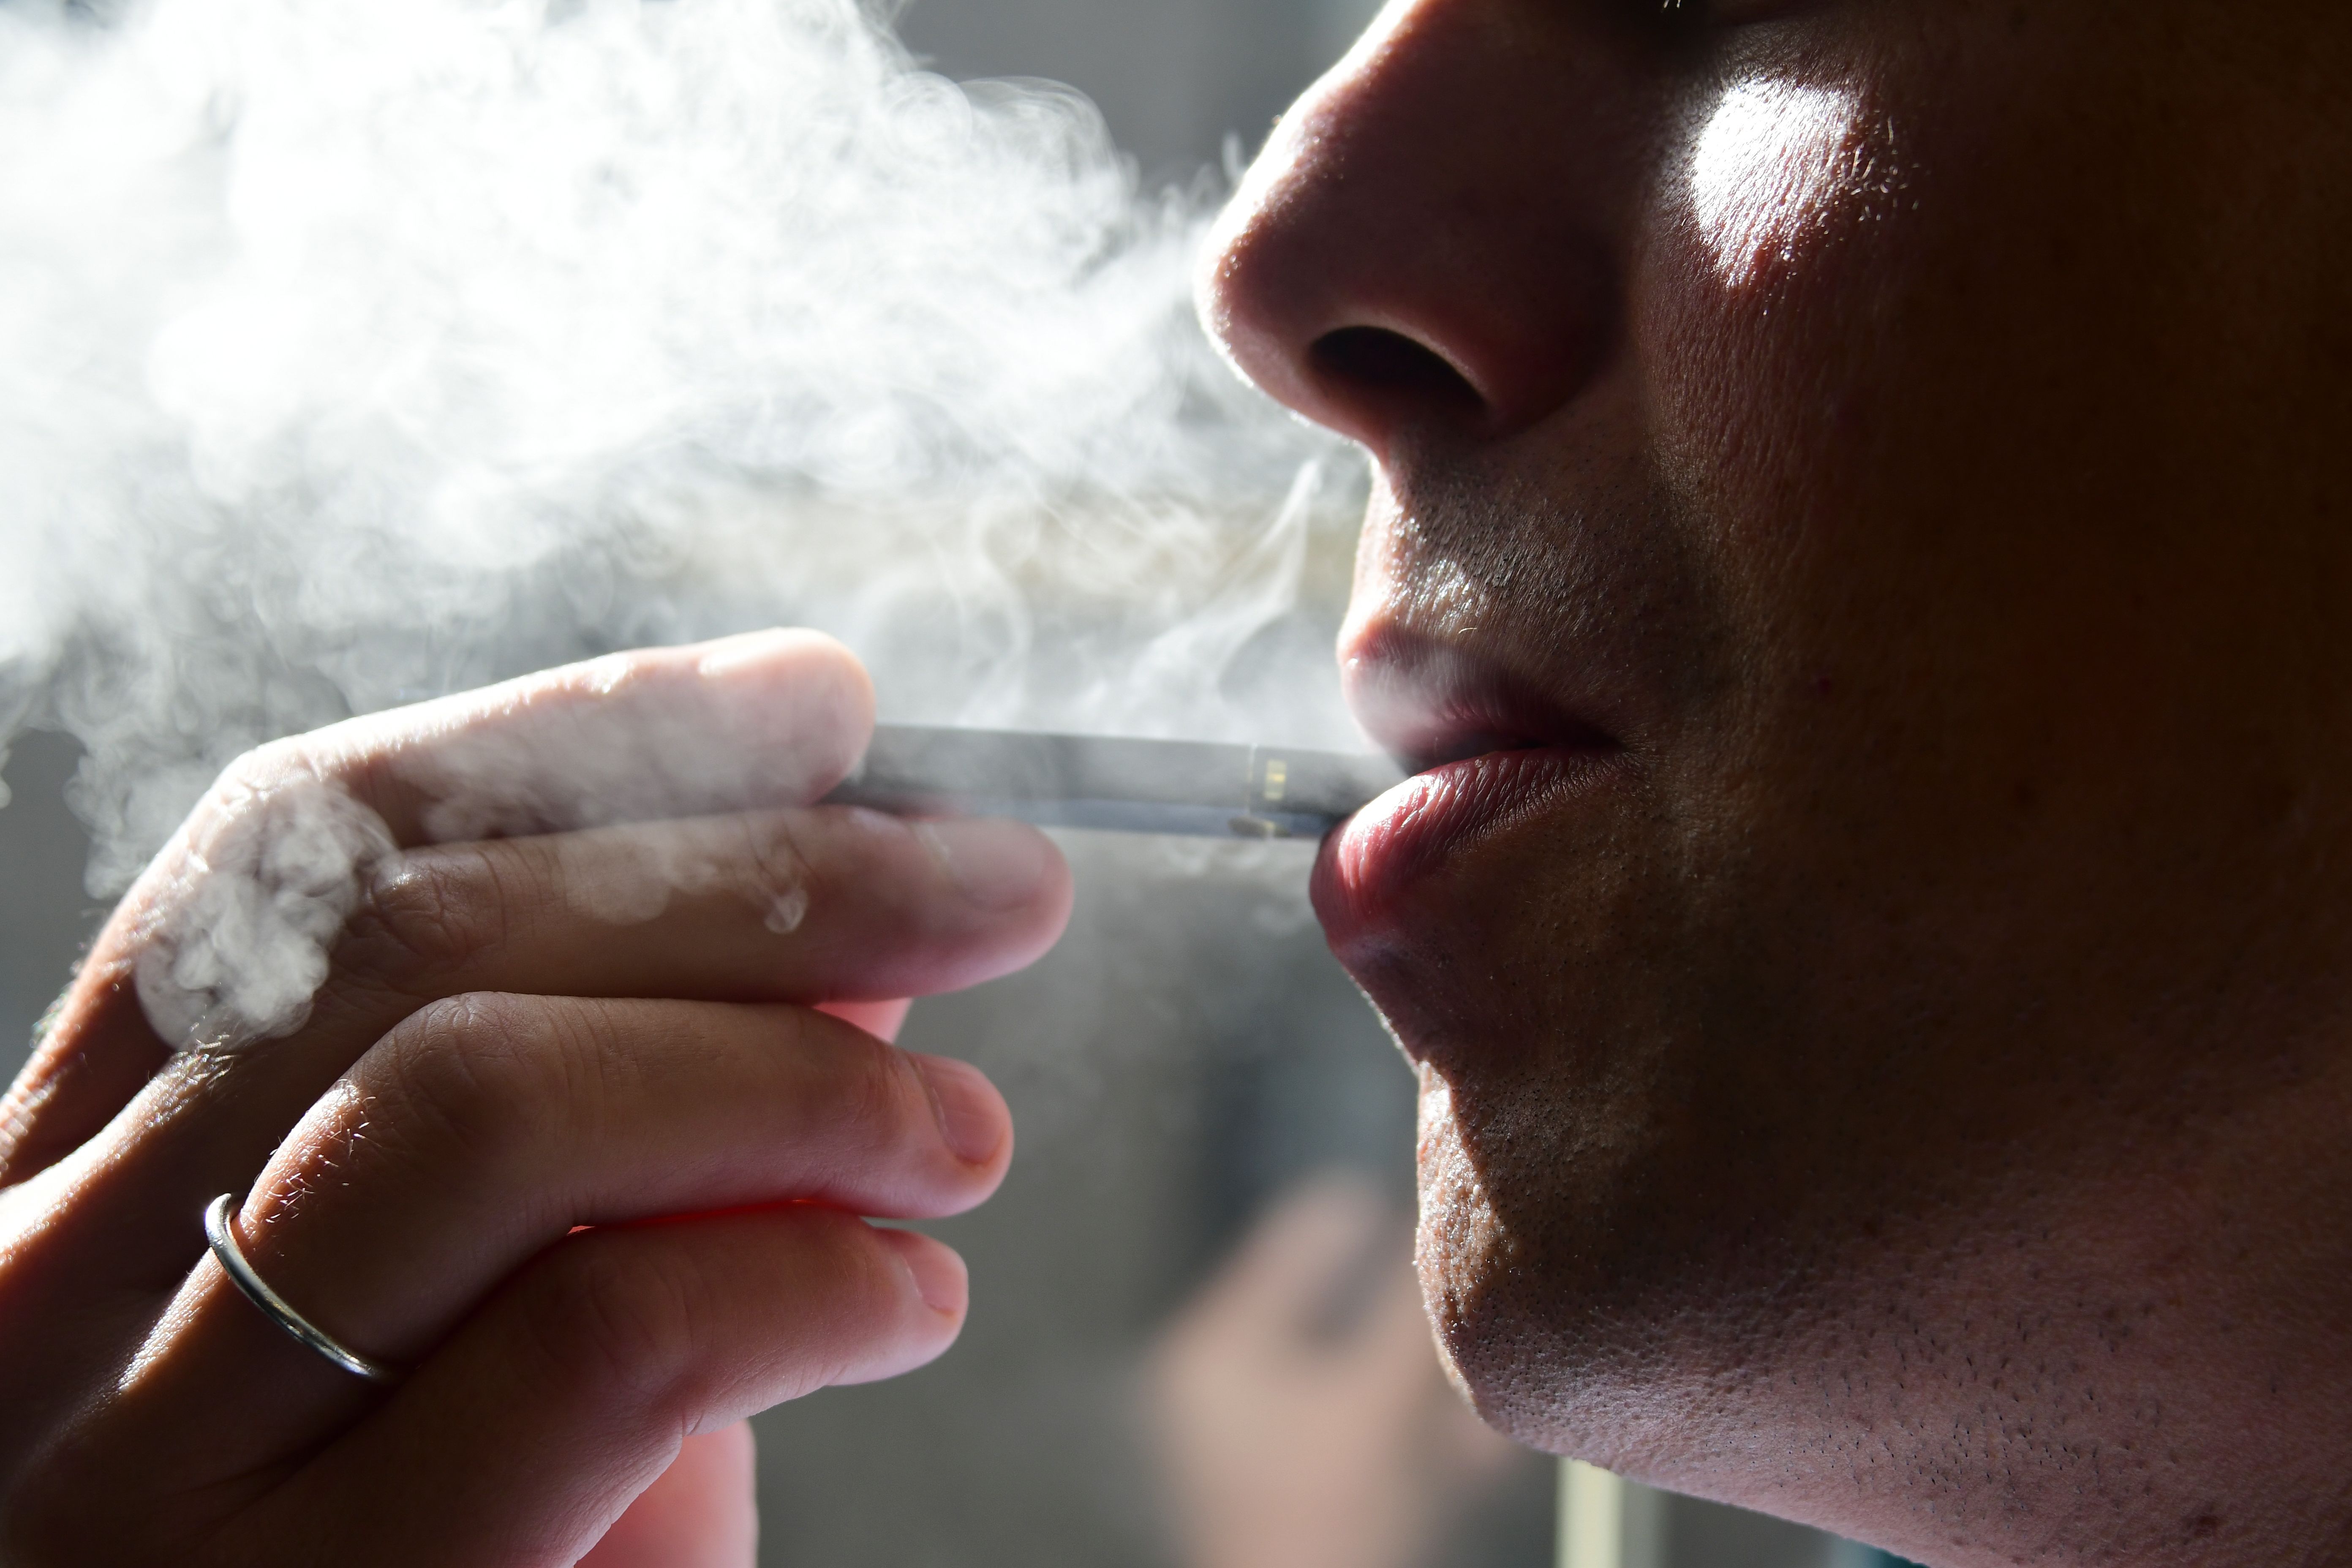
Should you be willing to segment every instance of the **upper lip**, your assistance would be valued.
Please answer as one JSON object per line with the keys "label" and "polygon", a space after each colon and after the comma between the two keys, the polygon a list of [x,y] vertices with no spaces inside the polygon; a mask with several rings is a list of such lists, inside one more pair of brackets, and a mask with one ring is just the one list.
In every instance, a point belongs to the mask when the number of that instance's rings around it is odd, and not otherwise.
{"label": "upper lip", "polygon": [[1567,701],[1486,650],[1390,626],[1353,638],[1343,670],[1349,707],[1375,741],[1418,772],[1494,752],[1545,747],[1617,750],[1622,743],[1619,733],[1592,701]]}

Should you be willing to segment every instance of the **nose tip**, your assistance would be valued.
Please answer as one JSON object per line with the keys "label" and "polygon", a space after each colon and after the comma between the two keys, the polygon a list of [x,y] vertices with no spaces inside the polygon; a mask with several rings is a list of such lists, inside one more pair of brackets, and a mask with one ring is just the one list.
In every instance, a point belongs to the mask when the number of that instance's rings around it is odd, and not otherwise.
{"label": "nose tip", "polygon": [[1250,223],[1246,192],[1232,210],[1245,218],[1238,232],[1218,237],[1200,291],[1202,320],[1236,367],[1268,394],[1303,416],[1382,452],[1398,426],[1417,422],[1473,429],[1495,423],[1495,401],[1442,346],[1446,337],[1429,324],[1377,307],[1326,258],[1304,253],[1321,237],[1286,224]]}
{"label": "nose tip", "polygon": [[1289,113],[1213,231],[1198,287],[1202,321],[1240,370],[1282,403],[1384,455],[1401,436],[1437,432],[1490,438],[1525,428],[1570,400],[1592,374],[1610,333],[1609,289],[1599,246],[1580,230],[1574,172],[1494,155],[1511,135],[1491,101],[1510,92],[1497,79],[1491,37],[1443,20],[1450,8],[1408,8],[1380,47],[1361,47]]}

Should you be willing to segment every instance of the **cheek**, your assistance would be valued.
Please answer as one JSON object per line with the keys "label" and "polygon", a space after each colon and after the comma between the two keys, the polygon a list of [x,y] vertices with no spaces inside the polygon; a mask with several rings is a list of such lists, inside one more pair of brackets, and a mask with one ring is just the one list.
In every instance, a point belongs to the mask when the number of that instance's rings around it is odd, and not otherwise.
{"label": "cheek", "polygon": [[1726,91],[1708,113],[1692,151],[1683,191],[1691,229],[1704,256],[1703,273],[1733,297],[1766,289],[1783,273],[1803,268],[1809,254],[1865,210],[1875,188],[1885,184],[1887,161],[1864,130],[1859,98],[1852,89],[1765,81],[1743,83]]}
{"label": "cheek", "polygon": [[1719,555],[1713,567],[1733,599],[1761,595],[1748,609],[1784,620],[1770,579],[1818,549],[1838,549],[1845,521],[1859,516],[1858,466],[1885,413],[1882,331],[1885,302],[1912,288],[1922,261],[1905,214],[1892,127],[1861,90],[1766,79],[1735,85],[1702,110],[1682,165],[1657,191],[1628,310],[1655,453],[1691,517],[1711,520],[1695,547]]}

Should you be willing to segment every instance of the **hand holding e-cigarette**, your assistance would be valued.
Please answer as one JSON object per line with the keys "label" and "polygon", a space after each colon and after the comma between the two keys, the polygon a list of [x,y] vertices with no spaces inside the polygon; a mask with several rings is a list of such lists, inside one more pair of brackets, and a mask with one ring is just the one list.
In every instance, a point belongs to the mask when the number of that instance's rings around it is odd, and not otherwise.
{"label": "hand holding e-cigarette", "polygon": [[[1056,939],[1070,908],[1069,874],[1049,840],[1017,822],[908,820],[817,802],[867,749],[873,695],[861,667],[829,638],[782,633],[612,658],[280,742],[233,767],[117,910],[0,1114],[0,1372],[9,1562],[572,1563],[613,1531],[600,1563],[749,1563],[751,1509],[742,1417],[819,1386],[888,1376],[934,1358],[956,1337],[966,1308],[962,1263],[938,1241],[866,1220],[948,1215],[984,1200],[1005,1172],[1013,1136],[1002,1098],[968,1065],[902,1052],[839,1014],[894,1029],[898,998],[967,985],[1029,963]],[[611,1527],[685,1452],[690,1460],[618,1529]]]}

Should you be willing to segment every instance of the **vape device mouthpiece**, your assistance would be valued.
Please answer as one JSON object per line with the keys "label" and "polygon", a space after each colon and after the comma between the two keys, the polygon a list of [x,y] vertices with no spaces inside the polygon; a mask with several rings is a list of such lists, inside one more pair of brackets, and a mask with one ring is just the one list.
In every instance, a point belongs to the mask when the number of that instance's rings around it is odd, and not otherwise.
{"label": "vape device mouthpiece", "polygon": [[1257,745],[881,724],[857,770],[824,800],[909,815],[1007,816],[1044,826],[1189,836],[1318,838],[1407,775],[1388,758]]}

